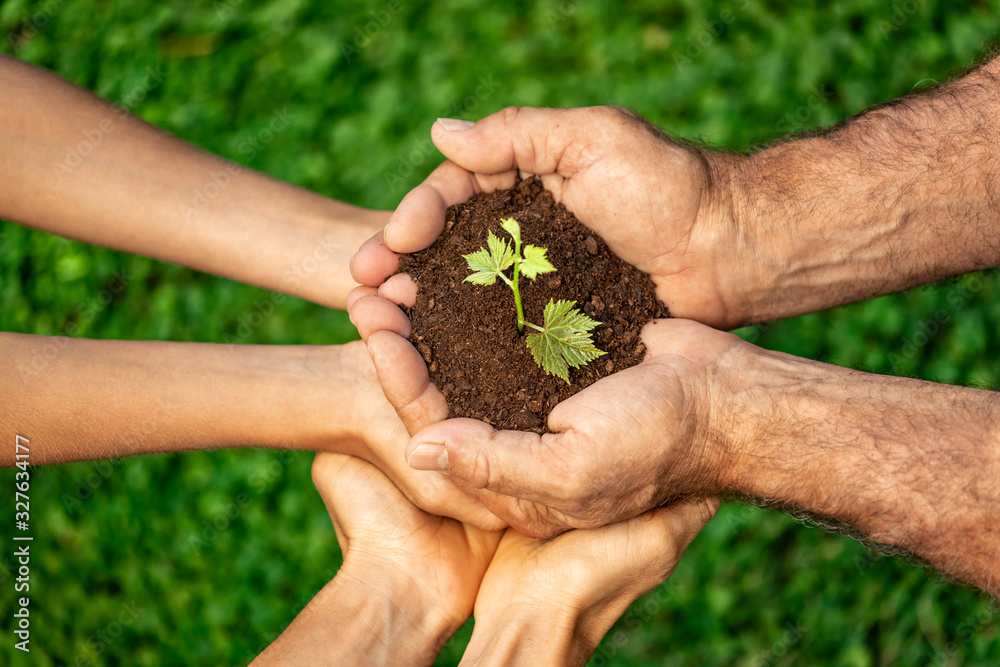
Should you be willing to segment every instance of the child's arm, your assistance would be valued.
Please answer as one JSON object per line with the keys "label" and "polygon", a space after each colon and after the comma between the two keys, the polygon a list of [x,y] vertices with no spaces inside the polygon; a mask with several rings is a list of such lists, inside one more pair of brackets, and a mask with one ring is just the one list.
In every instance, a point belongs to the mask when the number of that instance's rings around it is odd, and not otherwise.
{"label": "child's arm", "polygon": [[9,57],[0,56],[0,218],[88,242],[165,260],[300,297],[331,307],[344,308],[346,294],[355,284],[350,275],[349,260],[359,245],[387,223],[389,213],[359,208],[323,197],[223,160],[183,142],[49,72]]}

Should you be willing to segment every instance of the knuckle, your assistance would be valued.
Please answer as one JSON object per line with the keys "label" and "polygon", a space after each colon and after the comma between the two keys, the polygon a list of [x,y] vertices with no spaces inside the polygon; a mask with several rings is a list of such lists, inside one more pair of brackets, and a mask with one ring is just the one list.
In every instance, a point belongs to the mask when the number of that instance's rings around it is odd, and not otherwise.
{"label": "knuckle", "polygon": [[523,107],[517,106],[509,106],[497,112],[497,115],[503,125],[506,127],[516,124],[517,120],[521,113]]}
{"label": "knuckle", "polygon": [[549,472],[552,476],[556,498],[567,511],[575,514],[586,508],[590,504],[595,492],[595,476],[591,470],[591,465],[585,456],[574,449],[561,446],[555,447],[549,446],[546,455],[546,459],[549,463]]}
{"label": "knuckle", "polygon": [[490,487],[491,481],[491,468],[489,458],[484,449],[477,449],[473,455],[469,472],[468,481],[475,487],[479,489],[486,489]]}

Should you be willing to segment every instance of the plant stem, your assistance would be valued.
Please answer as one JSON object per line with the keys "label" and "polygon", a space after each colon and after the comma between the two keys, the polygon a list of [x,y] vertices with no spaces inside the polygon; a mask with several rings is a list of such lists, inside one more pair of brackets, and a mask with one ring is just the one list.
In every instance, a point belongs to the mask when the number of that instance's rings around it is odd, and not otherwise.
{"label": "plant stem", "polygon": [[545,328],[541,327],[529,322],[525,322],[525,325],[543,333],[545,332]]}
{"label": "plant stem", "polygon": [[510,284],[513,292],[517,314],[517,326],[519,333],[523,332],[525,321],[518,285],[520,262],[521,255],[520,240],[515,237],[514,269],[511,282]]}

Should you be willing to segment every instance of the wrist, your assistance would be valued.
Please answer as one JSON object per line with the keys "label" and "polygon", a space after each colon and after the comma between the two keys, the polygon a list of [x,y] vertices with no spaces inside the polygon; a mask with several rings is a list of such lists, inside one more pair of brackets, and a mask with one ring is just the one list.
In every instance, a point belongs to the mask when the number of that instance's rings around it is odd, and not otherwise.
{"label": "wrist", "polygon": [[[475,628],[461,663],[463,667],[485,667],[513,665],[533,665],[538,664],[557,665],[584,664],[589,653],[581,656],[576,643],[577,631],[580,615],[576,609],[562,604],[546,610],[542,605],[509,603],[502,609],[477,610]],[[590,650],[596,647],[596,642]]]}
{"label": "wrist", "polygon": [[272,278],[279,291],[333,308],[345,309],[347,293],[357,285],[350,273],[350,260],[363,243],[386,226],[390,212],[364,209],[309,193],[305,193],[314,204],[301,206],[297,217],[287,223],[288,248],[282,263],[275,265],[275,274]]}
{"label": "wrist", "polygon": [[386,661],[381,664],[432,664],[445,644],[467,619],[457,618],[442,605],[443,601],[435,598],[411,575],[402,571],[395,562],[388,562],[349,550],[336,579],[342,579],[345,587],[365,601],[377,640],[387,651],[391,649],[400,659]]}
{"label": "wrist", "polygon": [[393,573],[351,558],[349,553],[337,575],[315,596],[286,629],[252,664],[259,666],[314,664],[321,655],[323,664],[342,665],[432,665],[450,633],[445,634],[428,619],[407,582],[393,577]]}
{"label": "wrist", "polygon": [[705,249],[713,255],[708,262],[714,272],[714,283],[725,312],[722,327],[729,329],[769,319],[768,299],[779,279],[780,262],[773,257],[768,228],[753,208],[748,206],[749,192],[756,187],[756,167],[754,157],[702,150],[700,154],[707,168],[707,186],[694,228],[698,238],[692,240],[692,246]]}

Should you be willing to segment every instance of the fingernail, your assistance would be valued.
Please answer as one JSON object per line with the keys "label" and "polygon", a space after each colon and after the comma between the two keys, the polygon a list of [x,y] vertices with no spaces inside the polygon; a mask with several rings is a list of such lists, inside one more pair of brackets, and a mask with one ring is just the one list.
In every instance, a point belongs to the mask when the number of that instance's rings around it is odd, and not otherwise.
{"label": "fingernail", "polygon": [[425,443],[417,446],[410,455],[408,459],[408,463],[414,470],[431,471],[445,471],[448,467],[448,456],[447,449],[442,445]]}
{"label": "fingernail", "polygon": [[445,118],[438,118],[437,121],[445,130],[452,131],[458,131],[467,130],[474,127],[475,123],[465,120]]}

